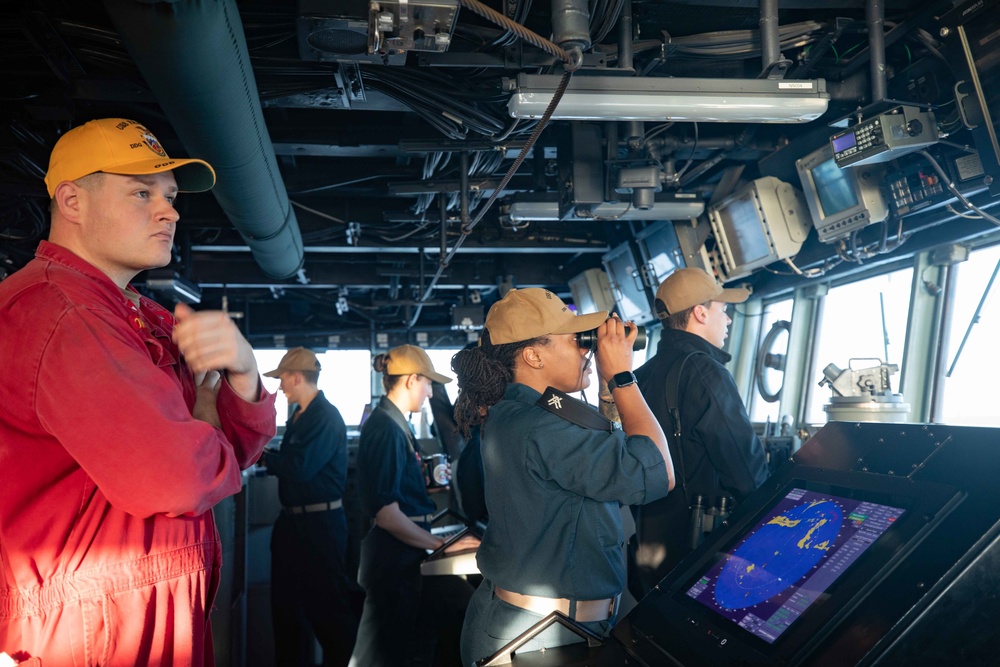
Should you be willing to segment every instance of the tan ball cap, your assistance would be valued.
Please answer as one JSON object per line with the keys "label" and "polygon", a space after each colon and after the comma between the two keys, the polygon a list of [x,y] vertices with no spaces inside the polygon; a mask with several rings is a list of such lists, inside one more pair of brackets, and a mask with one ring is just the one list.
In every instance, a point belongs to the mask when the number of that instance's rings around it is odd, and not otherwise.
{"label": "tan ball cap", "polygon": [[390,375],[403,375],[416,374],[424,376],[443,384],[451,382],[451,378],[436,372],[430,359],[424,350],[414,345],[404,345],[389,350],[385,374]]}
{"label": "tan ball cap", "polygon": [[657,308],[657,316],[661,319],[683,311],[696,305],[712,301],[728,303],[742,303],[748,299],[750,292],[744,288],[723,288],[712,275],[700,268],[690,267],[676,270],[661,283],[656,292],[656,299],[662,302],[667,311]]}
{"label": "tan ball cap", "polygon": [[551,334],[577,333],[592,330],[608,319],[607,310],[578,316],[557,296],[542,288],[526,288],[524,289],[512,289],[499,301],[491,307],[486,318],[485,327],[489,332],[491,344],[502,344],[519,342]]}
{"label": "tan ball cap", "polygon": [[262,374],[266,377],[278,378],[282,373],[294,371],[304,372],[313,371],[318,372],[322,369],[314,352],[308,349],[301,347],[297,347],[288,351],[282,358],[277,369]]}

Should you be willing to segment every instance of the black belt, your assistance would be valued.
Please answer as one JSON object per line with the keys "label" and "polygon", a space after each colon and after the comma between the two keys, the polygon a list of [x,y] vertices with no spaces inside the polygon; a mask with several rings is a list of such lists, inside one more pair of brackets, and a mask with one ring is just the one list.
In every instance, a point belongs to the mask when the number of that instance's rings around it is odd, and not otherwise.
{"label": "black belt", "polygon": [[343,506],[342,500],[333,501],[299,506],[294,506],[284,507],[283,509],[289,513],[296,514],[316,512],[320,512],[338,509]]}

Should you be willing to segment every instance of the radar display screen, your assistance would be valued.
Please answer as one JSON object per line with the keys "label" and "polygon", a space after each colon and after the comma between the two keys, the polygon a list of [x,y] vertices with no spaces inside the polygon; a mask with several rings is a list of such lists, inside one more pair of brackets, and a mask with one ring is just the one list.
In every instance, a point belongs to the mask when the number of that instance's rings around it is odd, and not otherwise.
{"label": "radar display screen", "polygon": [[686,595],[768,643],[772,643],[812,605],[824,596],[828,588],[906,512],[903,508],[794,488],[786,495],[742,538],[687,590]]}

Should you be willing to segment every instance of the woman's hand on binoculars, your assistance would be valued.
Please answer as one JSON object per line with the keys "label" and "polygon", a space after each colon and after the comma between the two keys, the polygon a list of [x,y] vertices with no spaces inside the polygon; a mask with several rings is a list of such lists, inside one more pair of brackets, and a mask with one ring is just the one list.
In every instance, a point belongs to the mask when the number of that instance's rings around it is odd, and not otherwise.
{"label": "woman's hand on binoculars", "polygon": [[602,379],[606,382],[612,378],[615,374],[632,370],[633,344],[637,336],[638,330],[634,322],[623,323],[616,314],[612,314],[604,323],[597,328],[597,335],[598,343],[595,355],[598,371]]}

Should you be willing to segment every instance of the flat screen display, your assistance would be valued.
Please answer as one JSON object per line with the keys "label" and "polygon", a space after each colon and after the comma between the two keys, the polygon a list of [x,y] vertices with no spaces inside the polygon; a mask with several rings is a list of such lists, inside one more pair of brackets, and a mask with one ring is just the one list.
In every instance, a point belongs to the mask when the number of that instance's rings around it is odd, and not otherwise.
{"label": "flat screen display", "polygon": [[684,267],[683,254],[680,248],[676,233],[672,222],[658,222],[636,233],[636,238],[648,262],[651,266],[655,277],[658,284],[676,269]]}
{"label": "flat screen display", "polygon": [[645,324],[652,321],[652,311],[641,279],[638,265],[628,245],[623,244],[617,248],[605,254],[603,258],[604,264],[614,289],[619,314],[624,321],[632,320],[639,324]]}
{"label": "flat screen display", "polygon": [[719,220],[727,241],[733,264],[731,271],[736,272],[740,267],[767,259],[772,254],[770,242],[754,196],[750,193],[733,201],[718,211]]}
{"label": "flat screen display", "polygon": [[856,138],[854,132],[849,132],[849,133],[833,138],[832,143],[835,152],[839,153],[843,151],[856,146]]}
{"label": "flat screen display", "polygon": [[811,170],[812,178],[824,217],[829,217],[854,207],[858,205],[858,200],[851,180],[854,176],[836,165],[833,158],[823,162]]}
{"label": "flat screen display", "polygon": [[718,615],[736,624],[770,645],[816,602],[825,596],[827,591],[905,512],[903,508],[793,487],[743,536],[688,588],[686,595]]}

